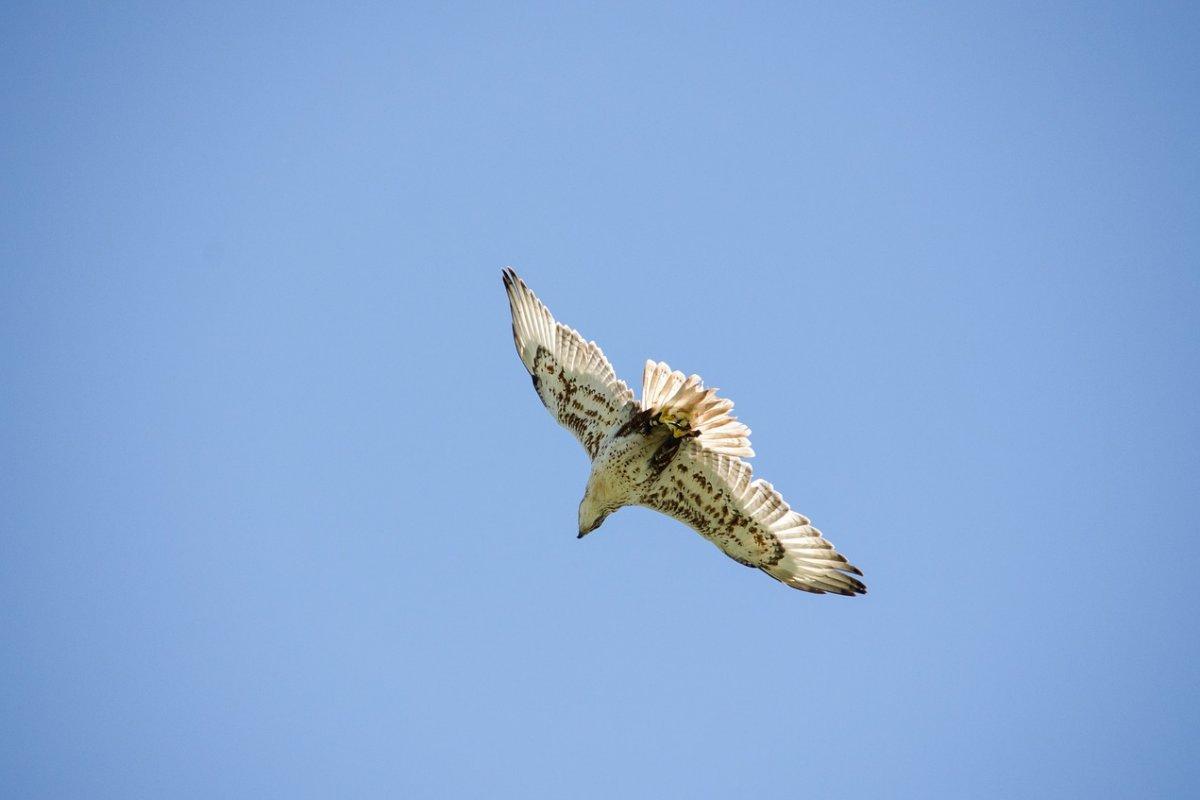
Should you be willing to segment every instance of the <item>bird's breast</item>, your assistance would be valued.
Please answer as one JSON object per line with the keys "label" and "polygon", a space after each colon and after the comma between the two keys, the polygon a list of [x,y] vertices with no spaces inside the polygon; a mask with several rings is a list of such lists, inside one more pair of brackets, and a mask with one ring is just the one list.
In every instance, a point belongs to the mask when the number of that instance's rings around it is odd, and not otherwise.
{"label": "bird's breast", "polygon": [[621,436],[610,441],[597,460],[596,471],[605,475],[607,480],[631,490],[654,480],[676,454],[683,440],[673,437],[666,426],[656,426],[649,435],[638,434]]}

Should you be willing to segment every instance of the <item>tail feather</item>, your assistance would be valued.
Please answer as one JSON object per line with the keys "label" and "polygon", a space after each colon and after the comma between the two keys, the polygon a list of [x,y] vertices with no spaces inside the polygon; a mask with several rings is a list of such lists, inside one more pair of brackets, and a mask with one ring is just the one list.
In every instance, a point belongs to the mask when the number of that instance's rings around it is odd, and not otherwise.
{"label": "tail feather", "polygon": [[705,388],[699,376],[693,375],[686,377],[680,371],[673,371],[665,362],[646,361],[643,377],[642,409],[656,411],[665,422],[695,435],[701,446],[710,451],[727,455],[749,457],[754,455],[750,445],[750,429],[730,413],[733,407],[732,401],[717,396],[715,388]]}

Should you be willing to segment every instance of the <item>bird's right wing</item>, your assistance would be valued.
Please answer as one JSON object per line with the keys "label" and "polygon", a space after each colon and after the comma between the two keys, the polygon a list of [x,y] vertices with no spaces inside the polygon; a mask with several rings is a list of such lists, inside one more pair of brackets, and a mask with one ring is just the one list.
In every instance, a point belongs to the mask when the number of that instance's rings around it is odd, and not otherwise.
{"label": "bird's right wing", "polygon": [[686,523],[739,563],[757,568],[790,587],[813,593],[865,594],[866,586],[853,576],[862,574],[802,515],[792,510],[770,483],[752,477],[751,466],[737,457],[705,449],[695,438],[685,442],[639,503]]}
{"label": "bird's right wing", "polygon": [[513,336],[518,354],[531,376],[535,390],[553,417],[575,435],[593,459],[605,435],[614,426],[627,420],[636,409],[633,393],[624,382],[617,378],[612,367],[597,344],[586,340],[576,331],[556,321],[545,306],[514,271],[506,268],[503,277],[511,307]]}

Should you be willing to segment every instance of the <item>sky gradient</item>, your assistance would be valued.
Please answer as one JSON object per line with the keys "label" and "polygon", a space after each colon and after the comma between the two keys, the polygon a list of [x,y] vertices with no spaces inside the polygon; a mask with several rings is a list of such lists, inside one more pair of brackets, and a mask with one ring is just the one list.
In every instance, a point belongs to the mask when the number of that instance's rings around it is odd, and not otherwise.
{"label": "sky gradient", "polygon": [[[1200,794],[1197,610],[1200,606],[1200,13],[1189,4],[717,5],[315,5],[16,4],[0,23],[0,503],[0,782],[12,798],[370,797],[1182,797]],[[576,542],[576,511],[589,467],[582,449],[544,413],[513,350],[500,267],[513,265],[559,318],[597,341],[630,384],[652,357],[721,387],[753,432],[754,466],[866,573],[866,598],[809,597],[736,565],[677,521],[627,508]]]}

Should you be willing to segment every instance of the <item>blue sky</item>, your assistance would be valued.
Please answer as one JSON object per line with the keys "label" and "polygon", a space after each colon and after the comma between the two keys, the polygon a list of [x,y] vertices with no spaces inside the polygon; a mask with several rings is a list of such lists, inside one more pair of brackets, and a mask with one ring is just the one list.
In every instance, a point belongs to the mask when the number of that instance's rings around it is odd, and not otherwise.
{"label": "blue sky", "polygon": [[[0,29],[0,446],[4,467],[0,583],[0,780],[14,797],[713,797],[786,795],[889,797],[1180,797],[1197,793],[1200,378],[1200,14],[1186,4],[716,5],[260,5],[62,4],[10,8]],[[871,594],[857,599],[805,596],[737,566],[676,521],[627,508],[580,543],[574,529],[588,464],[580,447],[545,415],[513,350],[499,268],[512,264],[559,317],[598,342],[630,383],[650,356],[721,386],[754,431],[755,467],[865,571]]]}

